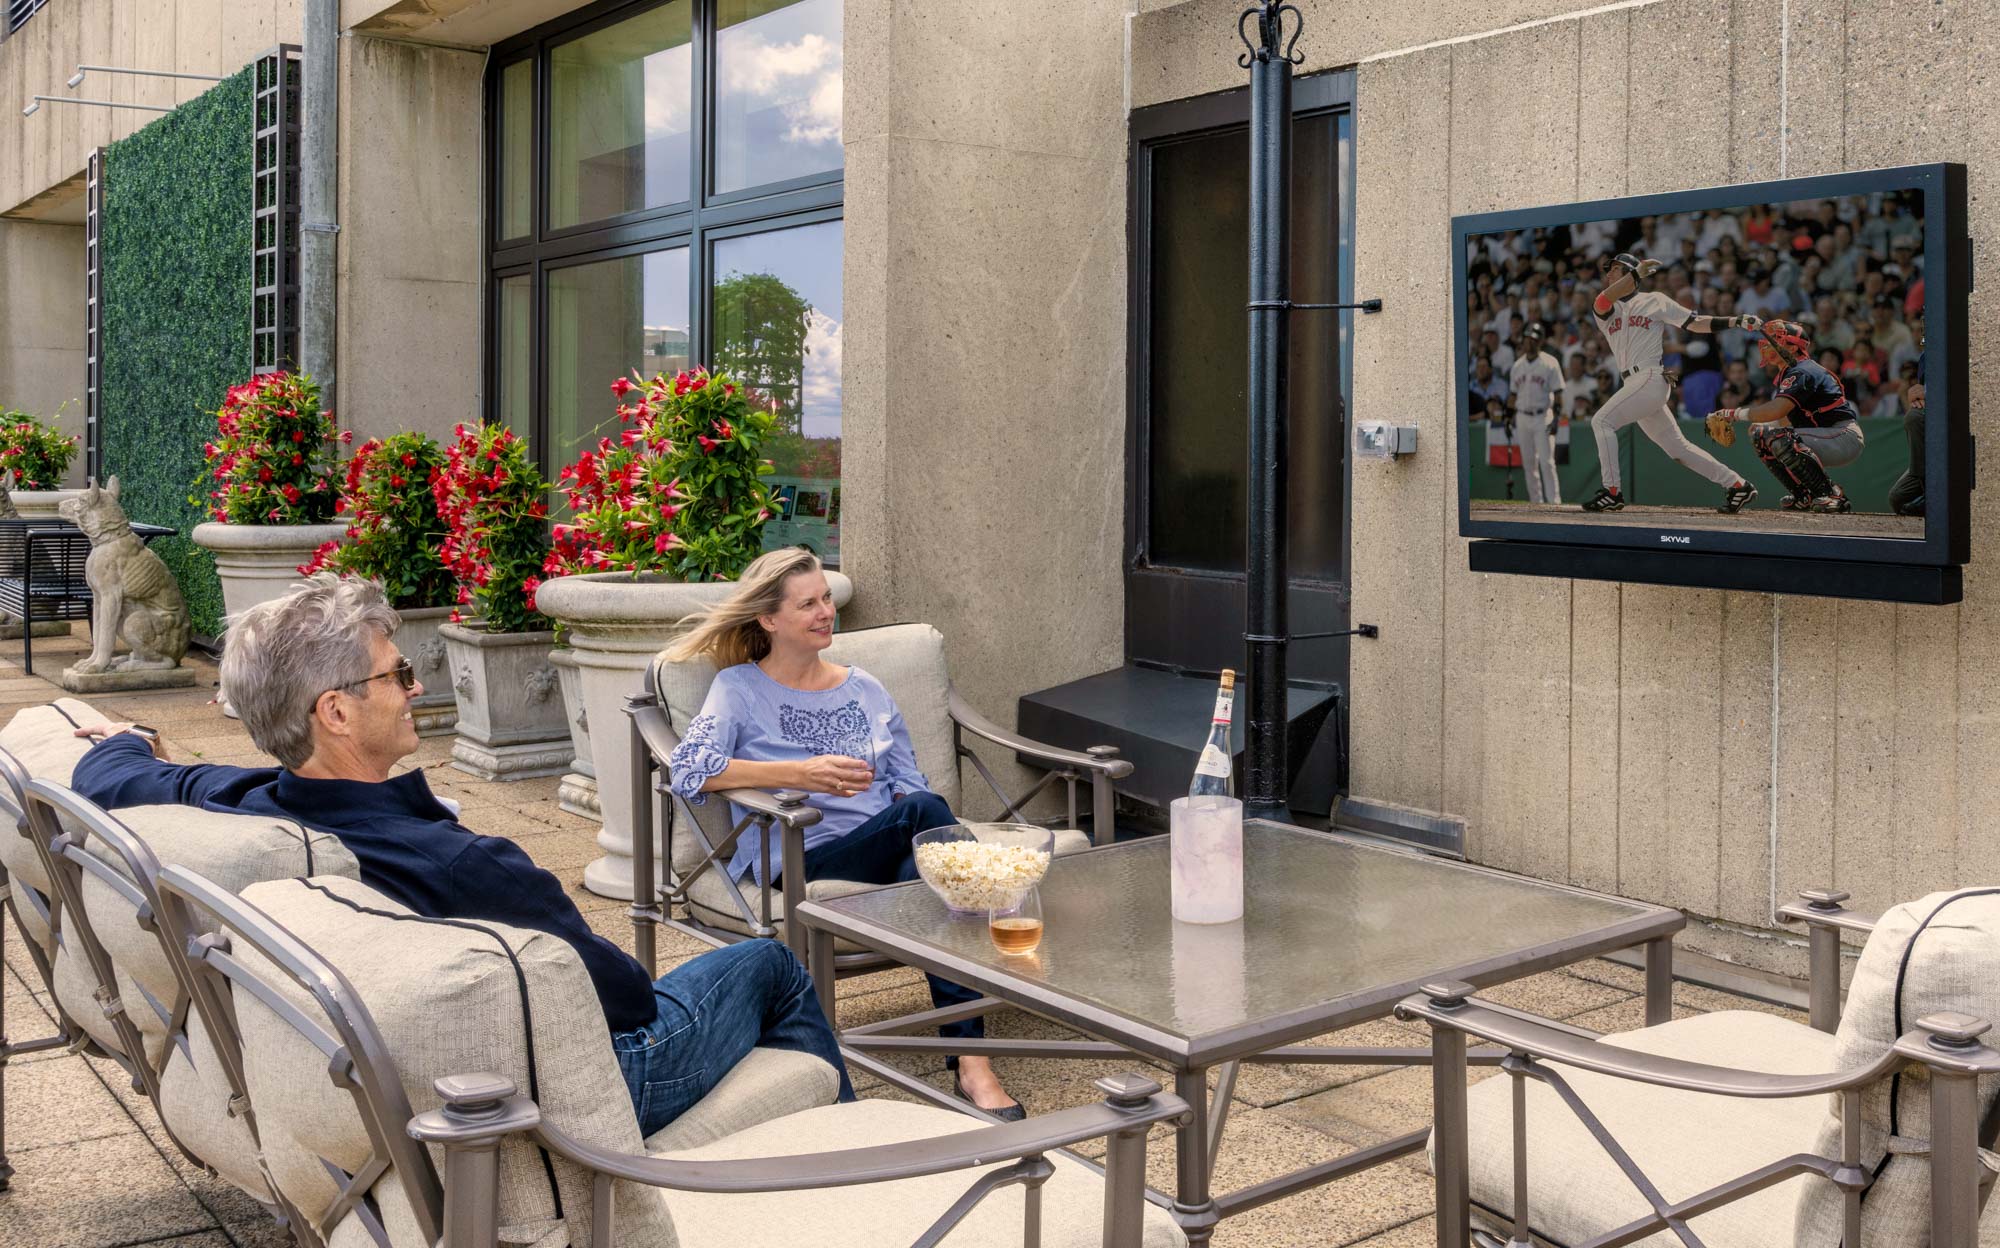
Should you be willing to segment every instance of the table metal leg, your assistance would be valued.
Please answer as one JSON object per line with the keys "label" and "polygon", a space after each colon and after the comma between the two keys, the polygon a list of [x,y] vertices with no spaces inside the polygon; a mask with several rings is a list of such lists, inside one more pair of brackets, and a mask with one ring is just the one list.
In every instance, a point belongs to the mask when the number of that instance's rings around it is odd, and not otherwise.
{"label": "table metal leg", "polygon": [[1184,1232],[1191,1248],[1206,1248],[1219,1217],[1210,1193],[1208,1089],[1205,1068],[1175,1073],[1175,1091],[1191,1108],[1186,1120],[1177,1130],[1176,1149],[1177,1188],[1173,1216]]}
{"label": "table metal leg", "polygon": [[834,938],[830,932],[809,925],[798,919],[789,919],[805,929],[807,944],[807,965],[824,1015],[830,1027],[837,1029],[835,1018]]}
{"label": "table metal leg", "polygon": [[1222,1138],[1233,1102],[1233,1093],[1240,1067],[1240,1062],[1230,1061],[1219,1067],[1219,1074],[1213,1102],[1211,1106],[1207,1146],[1207,1163],[1212,1182]]}
{"label": "table metal leg", "polygon": [[1645,1013],[1646,1025],[1653,1026],[1670,1021],[1672,1016],[1673,960],[1673,939],[1669,936],[1647,942],[1645,947],[1646,1007]]}

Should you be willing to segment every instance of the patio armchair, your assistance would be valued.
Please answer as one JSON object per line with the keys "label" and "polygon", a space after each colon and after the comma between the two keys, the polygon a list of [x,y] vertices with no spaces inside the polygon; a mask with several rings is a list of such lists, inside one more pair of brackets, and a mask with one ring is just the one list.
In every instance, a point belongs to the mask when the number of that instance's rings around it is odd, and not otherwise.
{"label": "patio armchair", "polygon": [[[217,916],[217,930],[194,941],[190,959],[199,992],[232,1020],[271,1175],[324,1243],[392,1248],[493,1248],[500,1243],[637,1248],[790,1248],[805,1229],[821,1248],[922,1244],[1131,1247],[1183,1243],[1170,1218],[1143,1198],[1146,1129],[1184,1113],[1186,1105],[1137,1075],[1104,1080],[1105,1102],[994,1128],[946,1110],[887,1100],[832,1105],[833,1068],[802,1053],[776,1056],[821,1071],[815,1108],[739,1103],[723,1114],[703,1114],[708,1101],[643,1141],[589,981],[572,948],[543,932],[417,917],[363,885],[339,878],[257,883],[236,896],[180,866],[160,874],[163,901]],[[1054,1150],[1100,1136],[1110,1141],[1105,1172]],[[734,1071],[710,1097],[727,1097]]]}
{"label": "patio armchair", "polygon": [[[1708,1248],[1965,1248],[2000,1243],[2000,1214],[1987,1200],[1997,1162],[1990,1150],[2000,1129],[2000,1053],[1980,1042],[2000,1002],[2000,888],[1935,894],[1874,918],[1845,908],[1846,893],[1810,892],[1780,915],[1810,927],[1811,1024],[1748,1010],[1701,1014],[1607,1037],[1481,1001],[1462,983],[1432,983],[1397,1007],[1398,1018],[1425,1020],[1432,1028],[1435,1125],[1431,1143],[1440,1248],[1541,1244],[1585,1248],[1639,1243]],[[1840,1007],[1840,932],[1870,932]],[[1497,1065],[1506,1076],[1467,1086],[1467,1062]],[[1467,1054],[1474,1040],[1499,1046]]]}
{"label": "patio armchair", "polygon": [[[632,839],[635,882],[656,879],[656,838],[663,810],[666,866],[662,888],[632,907],[637,957],[653,971],[656,926],[663,922],[715,944],[781,935],[802,960],[808,955],[803,932],[782,920],[801,899],[828,899],[868,888],[872,884],[803,878],[804,833],[821,817],[802,791],[740,789],[714,792],[701,804],[688,803],[666,790],[667,760],[705,699],[717,669],[706,659],[674,664],[660,657],[648,667],[644,693],[630,703],[634,826]],[[1057,832],[1055,851],[1059,855],[1088,848],[1092,841],[1076,830],[1079,784],[1089,782],[1094,843],[1109,845],[1113,830],[1113,782],[1132,773],[1133,765],[1109,745],[1076,752],[1032,740],[994,724],[963,700],[950,683],[942,635],[927,624],[901,624],[836,633],[825,655],[829,662],[859,665],[879,679],[901,709],[918,764],[936,793],[964,817],[964,769],[967,763],[999,799],[1007,818],[1025,819],[1024,807],[1053,783],[1066,785],[1068,826]],[[772,836],[782,875],[778,888],[729,881],[725,869],[739,838],[754,828]],[[1011,798],[966,738],[984,739],[1048,770],[1026,793]],[[885,960],[840,943],[834,969],[841,974],[882,966]],[[731,802],[751,812],[739,825],[731,823]],[[684,907],[685,920],[673,918],[675,907]]]}

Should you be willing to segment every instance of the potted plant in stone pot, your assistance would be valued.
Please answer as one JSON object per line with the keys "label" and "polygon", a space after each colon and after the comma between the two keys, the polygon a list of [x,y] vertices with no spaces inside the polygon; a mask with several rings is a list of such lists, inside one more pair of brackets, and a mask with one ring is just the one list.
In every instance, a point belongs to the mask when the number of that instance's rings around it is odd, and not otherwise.
{"label": "potted plant in stone pot", "polygon": [[457,707],[439,629],[453,610],[457,583],[440,556],[448,533],[432,491],[449,463],[443,446],[425,434],[406,432],[364,442],[349,461],[335,514],[346,521],[345,542],[326,541],[298,571],[306,576],[324,570],[379,581],[402,620],[396,639],[426,690],[411,704],[419,734],[429,736],[451,732],[457,721]]}
{"label": "potted plant in stone pot", "polygon": [[62,433],[26,412],[0,409],[0,516],[16,516],[27,519],[56,519],[59,501],[77,491],[60,488],[77,450],[77,438]]}
{"label": "potted plant in stone pot", "polygon": [[318,385],[307,375],[282,372],[262,374],[229,389],[217,416],[218,436],[203,447],[207,463],[190,501],[207,507],[212,520],[194,526],[190,539],[214,556],[228,618],[285,593],[298,579],[298,567],[326,542],[343,540],[347,526],[334,522],[336,447],[352,437],[337,431],[332,413],[322,410]]}
{"label": "potted plant in stone pot", "polygon": [[[569,501],[571,522],[558,525],[537,598],[540,609],[563,626],[576,669],[581,703],[571,718],[587,736],[593,728],[606,735],[591,749],[603,828],[598,839],[606,854],[586,867],[585,886],[602,896],[631,899],[630,766],[624,699],[641,691],[646,666],[685,618],[728,595],[737,574],[762,551],[762,529],[771,514],[769,489],[761,479],[772,470],[761,451],[776,422],[772,412],[727,375],[698,370],[637,381],[621,377],[612,386],[622,427],[619,438],[606,438],[559,475]],[[829,573],[837,603],[844,604],[852,594],[851,581]]]}
{"label": "potted plant in stone pot", "polygon": [[516,780],[564,773],[573,757],[557,674],[549,659],[556,639],[549,620],[537,611],[538,574],[549,550],[547,486],[518,435],[500,425],[460,426],[432,488],[438,512],[447,529],[440,560],[457,580],[459,606],[439,629],[459,712],[452,765],[486,780]]}

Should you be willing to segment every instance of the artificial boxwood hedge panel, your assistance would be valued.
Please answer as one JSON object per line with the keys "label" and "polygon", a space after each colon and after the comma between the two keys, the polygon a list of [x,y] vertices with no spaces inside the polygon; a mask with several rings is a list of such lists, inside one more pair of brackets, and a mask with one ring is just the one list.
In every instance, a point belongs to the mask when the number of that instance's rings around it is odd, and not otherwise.
{"label": "artificial boxwood hedge panel", "polygon": [[226,389],[250,372],[252,295],[253,65],[106,149],[101,230],[102,364],[101,406],[104,473],[120,477],[124,505],[133,520],[174,526],[182,535],[153,544],[179,579],[197,633],[218,636],[224,614],[213,559],[185,536],[205,517],[203,509],[188,502]]}

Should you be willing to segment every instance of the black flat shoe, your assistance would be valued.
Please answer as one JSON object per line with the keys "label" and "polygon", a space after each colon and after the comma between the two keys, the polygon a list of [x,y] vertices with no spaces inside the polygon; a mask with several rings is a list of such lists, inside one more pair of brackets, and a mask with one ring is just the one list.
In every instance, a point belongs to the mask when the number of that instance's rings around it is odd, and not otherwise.
{"label": "black flat shoe", "polygon": [[953,1089],[956,1096],[998,1119],[1002,1122],[1021,1122],[1027,1117],[1025,1109],[1018,1102],[998,1109],[986,1109],[979,1107],[966,1092],[958,1076],[954,1074]]}

